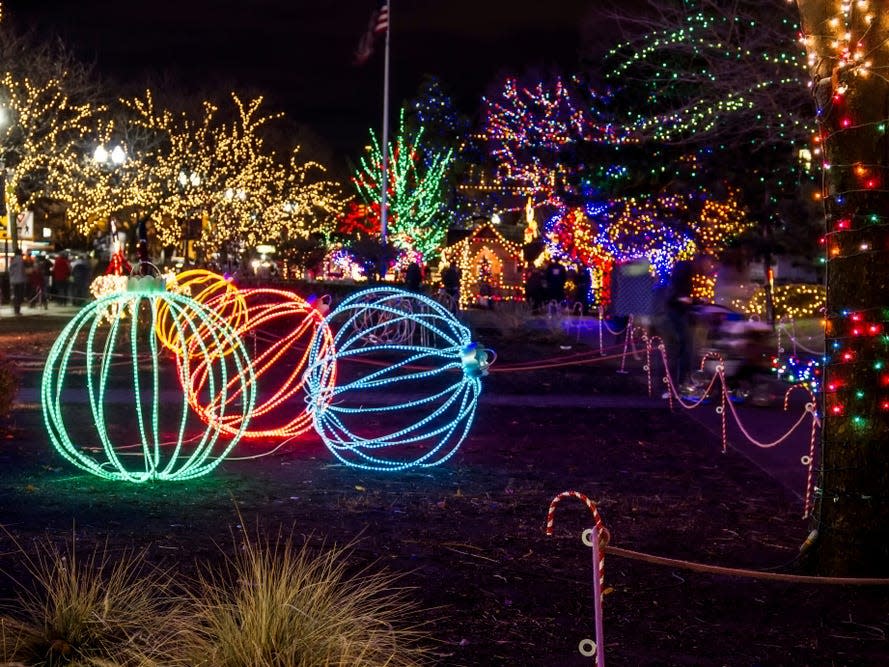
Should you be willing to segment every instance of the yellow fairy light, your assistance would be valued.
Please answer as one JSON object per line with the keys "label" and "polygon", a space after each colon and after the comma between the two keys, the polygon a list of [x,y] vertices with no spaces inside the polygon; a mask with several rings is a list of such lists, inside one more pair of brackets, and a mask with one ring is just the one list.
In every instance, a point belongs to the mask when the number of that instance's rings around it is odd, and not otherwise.
{"label": "yellow fairy light", "polygon": [[[818,317],[825,307],[826,299],[826,291],[824,285],[808,284],[775,285],[772,295],[775,317],[795,319],[812,318]],[[766,317],[766,296],[765,289],[760,287],[754,293],[750,299],[736,299],[731,302],[731,307],[750,316]]]}

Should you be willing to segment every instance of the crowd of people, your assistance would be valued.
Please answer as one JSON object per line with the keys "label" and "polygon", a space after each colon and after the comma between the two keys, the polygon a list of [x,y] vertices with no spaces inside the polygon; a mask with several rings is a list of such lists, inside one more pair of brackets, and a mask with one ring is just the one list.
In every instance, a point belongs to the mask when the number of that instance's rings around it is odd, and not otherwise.
{"label": "crowd of people", "polygon": [[24,253],[20,248],[15,250],[9,261],[7,274],[9,283],[10,299],[15,314],[20,316],[23,305],[33,308],[47,308],[50,302],[62,305],[76,305],[84,302],[89,296],[89,284],[95,268],[89,259],[78,255],[71,257],[65,252],[60,252],[54,255]]}
{"label": "crowd of people", "polygon": [[592,280],[589,269],[583,267],[579,268],[573,267],[567,268],[555,260],[550,260],[545,267],[532,267],[527,273],[525,283],[525,300],[531,307],[533,313],[539,313],[545,304],[553,303],[560,304],[565,301],[578,305],[580,314],[587,315],[590,311],[590,295]]}

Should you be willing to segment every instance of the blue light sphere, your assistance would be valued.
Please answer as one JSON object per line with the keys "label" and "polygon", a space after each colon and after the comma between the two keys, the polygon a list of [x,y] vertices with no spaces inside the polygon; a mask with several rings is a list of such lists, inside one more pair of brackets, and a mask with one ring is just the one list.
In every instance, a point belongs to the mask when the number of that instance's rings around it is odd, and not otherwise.
{"label": "blue light sphere", "polygon": [[482,378],[489,364],[488,352],[472,342],[470,331],[439,303],[422,295],[395,288],[375,288],[356,293],[338,305],[325,319],[336,334],[332,346],[319,339],[312,342],[305,378],[308,405],[315,429],[331,452],[346,465],[372,470],[391,471],[437,466],[452,456],[465,438],[474,419]]}

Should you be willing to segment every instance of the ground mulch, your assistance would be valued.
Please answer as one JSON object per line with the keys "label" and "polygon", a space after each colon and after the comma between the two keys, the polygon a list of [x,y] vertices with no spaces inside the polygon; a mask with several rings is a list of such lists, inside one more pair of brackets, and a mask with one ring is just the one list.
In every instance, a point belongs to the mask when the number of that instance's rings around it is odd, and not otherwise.
{"label": "ground mulch", "polygon": [[[452,666],[522,665],[548,667],[595,664],[576,651],[579,640],[594,637],[590,552],[578,538],[592,517],[579,501],[565,500],[558,507],[554,537],[544,535],[547,506],[557,493],[575,488],[595,500],[616,546],[695,562],[793,572],[808,529],[798,497],[734,451],[723,454],[715,436],[681,414],[659,407],[602,407],[589,409],[559,406],[558,396],[644,396],[640,373],[619,375],[613,366],[592,364],[579,367],[490,375],[484,382],[487,396],[523,396],[522,400],[481,401],[473,430],[454,457],[434,469],[394,474],[362,471],[339,465],[314,434],[287,448],[253,460],[227,461],[209,477],[185,483],[130,486],[108,482],[75,470],[51,450],[44,432],[39,404],[19,404],[8,422],[0,450],[0,522],[5,528],[0,569],[19,574],[21,556],[9,542],[12,537],[25,548],[44,536],[63,541],[75,537],[78,550],[146,548],[152,560],[192,576],[199,565],[220,562],[235,550],[244,530],[278,531],[279,526],[316,546],[355,541],[352,561],[356,571],[367,564],[403,574],[403,582],[429,611],[438,664]],[[889,600],[885,589],[803,585],[705,574],[612,557],[606,559],[605,656],[611,665],[854,666],[886,665],[889,654]],[[554,336],[520,340],[485,332],[502,365],[580,351],[583,346]],[[1,348],[24,359],[44,354],[60,324],[35,325],[46,330],[22,332],[0,327]],[[39,381],[39,364],[22,364],[22,386],[35,388]],[[0,576],[0,595],[8,597],[13,585]]]}

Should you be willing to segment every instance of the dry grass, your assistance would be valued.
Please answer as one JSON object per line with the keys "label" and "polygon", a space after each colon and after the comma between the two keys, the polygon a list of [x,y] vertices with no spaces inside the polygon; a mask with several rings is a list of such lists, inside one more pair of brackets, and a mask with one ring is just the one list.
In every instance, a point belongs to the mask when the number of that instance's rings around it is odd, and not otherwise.
{"label": "dry grass", "polygon": [[128,552],[112,555],[105,550],[96,550],[84,559],[78,558],[72,541],[63,551],[48,541],[38,544],[36,555],[28,555],[19,546],[30,582],[15,580],[18,591],[14,602],[5,604],[0,623],[0,660],[32,666],[109,667],[143,667],[181,664],[170,651],[182,617],[169,573],[150,568],[143,552]]}
{"label": "dry grass", "polygon": [[28,555],[19,545],[26,576],[14,579],[18,595],[0,612],[0,667],[329,667],[416,667],[428,664],[428,631],[395,575],[363,570],[350,575],[346,560],[352,545],[325,550],[317,556],[307,546],[295,547],[292,538],[279,533],[275,539],[245,537],[237,554],[220,568],[203,570],[190,590],[176,588],[171,572],[150,567],[143,550],[112,554],[99,548],[86,558],[78,558],[71,541],[62,551],[48,540],[38,544],[36,555]]}
{"label": "dry grass", "polygon": [[315,556],[306,546],[294,547],[293,538],[279,533],[275,539],[245,537],[239,553],[220,571],[204,571],[192,599],[195,624],[183,649],[192,665],[229,667],[409,667],[426,664],[424,644],[428,636],[418,618],[418,611],[394,576],[365,570],[348,577],[347,556],[350,547],[335,547]]}

